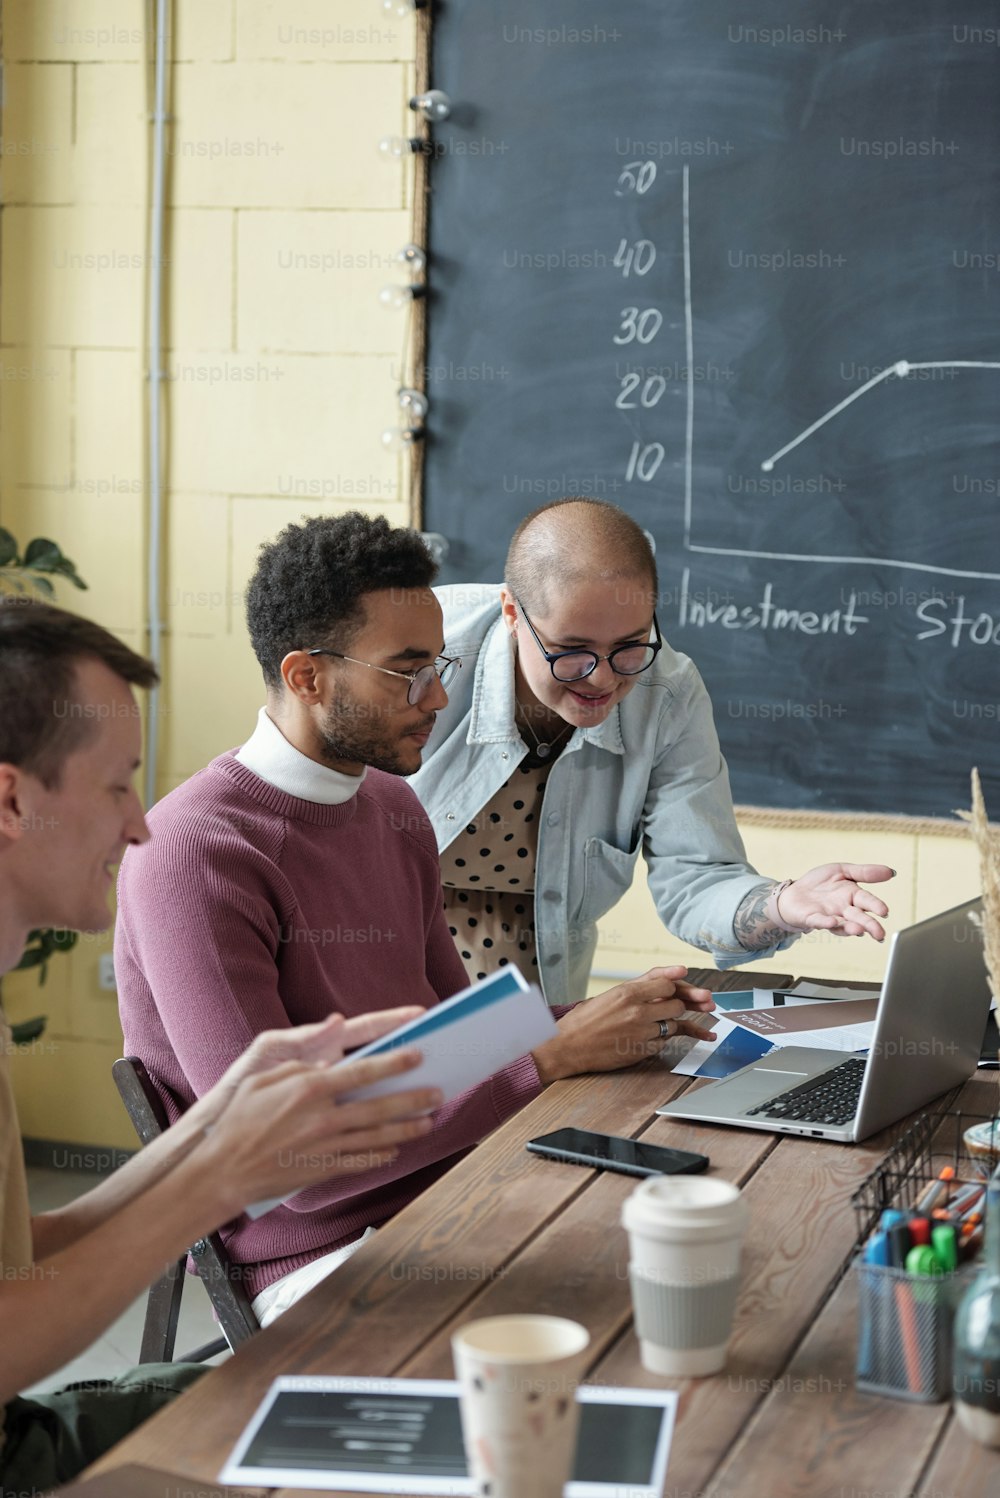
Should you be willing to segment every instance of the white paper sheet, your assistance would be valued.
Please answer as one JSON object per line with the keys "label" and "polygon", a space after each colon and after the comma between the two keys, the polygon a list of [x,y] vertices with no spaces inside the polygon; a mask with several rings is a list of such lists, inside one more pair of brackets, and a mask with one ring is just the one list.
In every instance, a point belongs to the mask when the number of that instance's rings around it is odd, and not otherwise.
{"label": "white paper sheet", "polygon": [[[789,1008],[826,1002],[830,996],[786,995],[782,1005],[769,1007],[756,1003],[757,995],[768,991],[754,990],[754,1005],[742,1010],[731,1010],[714,1018],[711,1025],[717,1039],[697,1041],[672,1069],[675,1073],[716,1079],[727,1076],[778,1048],[791,1045],[853,1053],[869,1049],[874,1035],[875,1019],[821,1028],[784,1031],[778,1028],[782,1016]],[[758,1022],[772,1014],[777,1022],[774,1030],[762,1033],[754,1023],[741,1024],[741,1014]],[[868,992],[846,991],[852,1000],[871,1000],[876,996]]]}
{"label": "white paper sheet", "polygon": [[771,1037],[771,1044],[778,1048],[794,1045],[809,1048],[837,1050],[849,1053],[866,1050],[871,1047],[875,1026],[875,1020],[866,1023],[819,1029],[799,1034]]}

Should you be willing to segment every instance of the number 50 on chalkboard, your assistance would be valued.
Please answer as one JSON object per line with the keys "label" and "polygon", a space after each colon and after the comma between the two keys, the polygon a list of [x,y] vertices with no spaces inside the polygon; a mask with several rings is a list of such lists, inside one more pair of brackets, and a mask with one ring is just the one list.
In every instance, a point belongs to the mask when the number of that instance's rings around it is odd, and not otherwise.
{"label": "number 50 on chalkboard", "polygon": [[617,196],[625,196],[630,193],[644,195],[656,179],[657,167],[653,160],[628,162],[621,170],[615,191]]}

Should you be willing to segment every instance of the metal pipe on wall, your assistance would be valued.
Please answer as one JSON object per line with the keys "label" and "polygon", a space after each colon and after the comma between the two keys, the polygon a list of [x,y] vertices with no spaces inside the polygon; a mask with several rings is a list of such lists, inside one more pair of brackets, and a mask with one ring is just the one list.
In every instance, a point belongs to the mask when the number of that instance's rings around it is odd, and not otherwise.
{"label": "metal pipe on wall", "polygon": [[[148,475],[149,497],[147,555],[147,626],[148,654],[159,672],[162,668],[162,638],[163,630],[161,584],[163,512],[162,477],[162,385],[165,375],[162,365],[162,322],[166,154],[166,90],[169,35],[169,0],[155,0],[154,92],[148,295]],[[144,798],[147,808],[155,801],[158,763],[160,687],[155,687],[149,692],[145,757]]]}

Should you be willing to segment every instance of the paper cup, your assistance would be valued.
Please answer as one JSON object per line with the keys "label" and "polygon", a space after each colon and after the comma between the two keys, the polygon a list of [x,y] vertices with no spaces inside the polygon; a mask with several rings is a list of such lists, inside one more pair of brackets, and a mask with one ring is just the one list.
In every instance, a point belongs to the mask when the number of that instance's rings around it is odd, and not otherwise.
{"label": "paper cup", "polygon": [[629,1234],[630,1256],[629,1274],[635,1322],[643,1365],[652,1372],[673,1376],[705,1376],[723,1369],[739,1285],[741,1248],[748,1211],[736,1186],[710,1176],[649,1177],[633,1192],[623,1205],[623,1222]]}
{"label": "paper cup", "polygon": [[561,1498],[572,1469],[579,1418],[575,1394],[590,1338],[586,1329],[574,1321],[542,1315],[507,1315],[475,1321],[459,1329],[451,1339],[460,1392],[461,1421],[469,1471],[481,1498]]}

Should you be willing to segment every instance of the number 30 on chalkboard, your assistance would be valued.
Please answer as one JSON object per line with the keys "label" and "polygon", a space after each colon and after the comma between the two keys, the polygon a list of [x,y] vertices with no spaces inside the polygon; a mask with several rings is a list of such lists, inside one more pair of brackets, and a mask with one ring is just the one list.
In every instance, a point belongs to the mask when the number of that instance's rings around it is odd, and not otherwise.
{"label": "number 30 on chalkboard", "polygon": [[634,340],[644,345],[649,344],[656,336],[662,326],[663,316],[658,309],[650,307],[640,311],[638,307],[632,306],[621,309],[621,322],[619,332],[614,338],[614,343],[620,345],[628,344]]}

